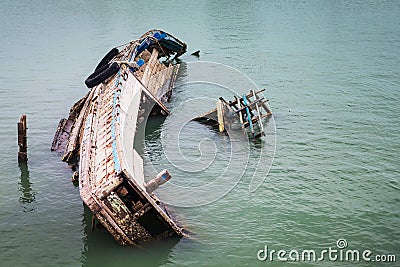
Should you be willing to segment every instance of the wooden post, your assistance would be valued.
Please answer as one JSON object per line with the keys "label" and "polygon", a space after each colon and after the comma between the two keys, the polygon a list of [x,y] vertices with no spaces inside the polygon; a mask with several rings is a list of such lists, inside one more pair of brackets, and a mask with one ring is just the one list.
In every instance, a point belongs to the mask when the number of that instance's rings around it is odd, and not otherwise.
{"label": "wooden post", "polygon": [[224,123],[224,113],[223,104],[222,100],[218,100],[217,103],[217,114],[219,127],[219,131],[222,132],[223,132],[225,128]]}
{"label": "wooden post", "polygon": [[19,148],[18,157],[18,161],[19,163],[24,162],[26,163],[28,161],[27,152],[27,127],[26,116],[27,115],[23,114],[20,119],[20,123],[19,121],[17,125],[18,133],[18,142]]}

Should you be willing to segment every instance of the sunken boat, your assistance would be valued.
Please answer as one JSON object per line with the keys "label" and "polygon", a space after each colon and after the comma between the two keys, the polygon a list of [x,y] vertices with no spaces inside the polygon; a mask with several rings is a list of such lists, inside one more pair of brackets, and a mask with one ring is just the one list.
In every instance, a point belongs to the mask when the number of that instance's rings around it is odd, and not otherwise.
{"label": "sunken boat", "polygon": [[170,179],[168,171],[164,170],[152,179],[145,179],[142,158],[134,147],[134,140],[138,125],[149,114],[168,115],[169,111],[165,104],[170,99],[179,67],[176,59],[186,51],[186,44],[169,34],[160,30],[150,30],[139,38],[123,45],[113,48],[100,62],[93,73],[84,81],[90,91],[71,108],[69,117],[60,121],[54,139],[51,150],[63,153],[62,159],[75,169],[73,177],[79,184],[80,197],[98,221],[122,245],[142,246],[144,243],[173,236],[185,237],[184,230],[170,216],[165,205],[159,200],[153,192],[157,187]]}

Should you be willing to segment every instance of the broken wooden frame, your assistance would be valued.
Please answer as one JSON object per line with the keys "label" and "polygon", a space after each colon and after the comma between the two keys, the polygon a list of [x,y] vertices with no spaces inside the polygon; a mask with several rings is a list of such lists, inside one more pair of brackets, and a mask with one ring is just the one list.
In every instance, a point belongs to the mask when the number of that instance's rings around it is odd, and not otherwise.
{"label": "broken wooden frame", "polygon": [[[252,90],[244,96],[234,96],[234,100],[228,102],[221,96],[217,102],[216,108],[198,117],[194,118],[194,120],[211,125],[218,128],[221,133],[227,130],[237,130],[241,128],[243,130],[249,127],[252,137],[255,139],[259,138],[265,135],[264,129],[262,121],[265,118],[272,115],[272,113],[267,104],[268,100],[263,97],[261,93],[265,91],[264,89],[256,91]],[[263,114],[262,109],[265,113]]]}

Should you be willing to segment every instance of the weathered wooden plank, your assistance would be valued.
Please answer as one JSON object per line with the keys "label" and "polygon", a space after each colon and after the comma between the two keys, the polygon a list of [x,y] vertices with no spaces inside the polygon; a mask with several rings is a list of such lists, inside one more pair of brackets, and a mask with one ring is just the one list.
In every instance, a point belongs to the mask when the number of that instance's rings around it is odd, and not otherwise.
{"label": "weathered wooden plank", "polygon": [[224,115],[224,111],[223,104],[222,100],[218,100],[217,103],[217,115],[218,119],[219,131],[222,132],[225,130]]}

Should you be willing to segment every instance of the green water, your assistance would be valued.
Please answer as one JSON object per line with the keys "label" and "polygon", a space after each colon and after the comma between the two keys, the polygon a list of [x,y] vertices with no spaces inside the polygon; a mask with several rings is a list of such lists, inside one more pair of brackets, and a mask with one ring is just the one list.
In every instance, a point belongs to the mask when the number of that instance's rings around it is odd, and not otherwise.
{"label": "green water", "polygon": [[[399,177],[400,125],[398,100],[400,96],[400,7],[399,1],[198,1],[194,3],[170,1],[160,3],[147,1],[5,1],[0,2],[0,115],[0,266],[289,266],[295,263],[257,260],[257,252],[266,246],[270,249],[298,250],[336,248],[337,239],[347,239],[348,249],[371,250],[375,254],[396,254],[397,263],[328,261],[297,263],[302,266],[312,265],[335,266],[395,266],[400,260],[400,184]],[[174,207],[173,212],[192,234],[193,239],[171,240],[142,250],[120,247],[104,230],[91,230],[89,215],[70,179],[72,172],[50,148],[59,119],[66,116],[71,105],[88,91],[82,82],[110,48],[135,38],[151,28],[160,28],[173,34],[187,43],[189,52],[201,49],[201,60],[222,63],[240,70],[261,88],[266,87],[276,126],[276,152],[272,167],[266,179],[254,193],[248,192],[255,166],[250,164],[249,169],[230,192],[212,203],[196,207]],[[230,144],[226,138],[201,125],[188,123],[182,137],[182,151],[188,153],[189,162],[180,161],[180,168],[190,170],[195,159],[199,156],[198,142],[203,135],[212,141],[204,143],[205,152],[217,148],[218,153],[210,170],[186,173],[177,171],[170,182],[200,185],[211,181],[228,160]],[[172,121],[168,118],[164,123],[152,120],[144,146],[146,167],[171,165],[161,153],[160,142]],[[16,123],[22,113],[28,114],[29,169],[17,165]],[[196,96],[198,91],[211,96],[220,94],[216,86],[181,85],[177,90],[171,107]],[[184,55],[183,62],[200,61],[189,55]],[[189,67],[181,79],[185,80],[192,74]],[[263,144],[248,144],[254,152]],[[257,159],[257,153],[250,152],[250,162]],[[240,165],[236,161],[234,170],[240,175]],[[205,105],[198,105],[199,114],[204,111]]]}

